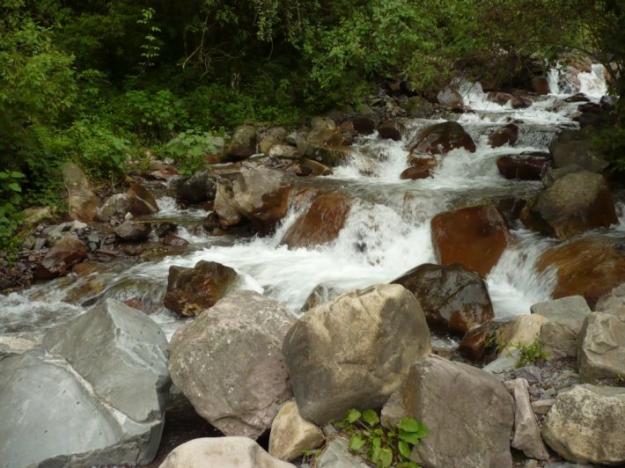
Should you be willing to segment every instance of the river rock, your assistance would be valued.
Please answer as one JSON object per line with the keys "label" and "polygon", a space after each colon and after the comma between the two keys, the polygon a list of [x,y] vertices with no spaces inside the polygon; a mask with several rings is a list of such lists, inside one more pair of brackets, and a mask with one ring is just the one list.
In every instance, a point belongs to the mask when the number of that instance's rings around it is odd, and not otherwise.
{"label": "river rock", "polygon": [[142,242],[148,239],[151,229],[151,225],[148,223],[139,222],[131,220],[127,220],[115,228],[114,231],[117,237],[124,242]]}
{"label": "river rock", "polygon": [[564,130],[552,142],[549,149],[553,159],[555,168],[559,168],[574,165],[591,172],[601,172],[609,166],[608,162],[600,156],[593,143],[593,135],[587,132],[576,130]]}
{"label": "river rock", "polygon": [[293,326],[284,340],[283,348],[296,401],[303,418],[320,425],[342,418],[350,408],[380,408],[393,391],[398,388],[412,363],[431,351],[430,335],[421,306],[412,294],[401,285],[378,285],[369,288],[344,294],[305,313]]}
{"label": "river rock", "polygon": [[446,87],[440,91],[437,95],[437,99],[438,103],[447,108],[454,111],[460,111],[464,110],[464,103],[462,95],[456,90],[450,87]]}
{"label": "river rock", "polygon": [[625,281],[625,252],[623,241],[604,237],[588,237],[554,247],[544,252],[538,260],[536,267],[539,272],[543,272],[549,268],[554,268],[557,276],[557,282],[552,295],[555,299],[575,295],[582,295],[592,309],[598,299]]}
{"label": "river rock", "polygon": [[103,222],[109,222],[112,218],[117,217],[123,218],[130,209],[130,200],[128,194],[124,193],[120,193],[110,196],[97,210],[96,219]]}
{"label": "river rock", "polygon": [[303,455],[308,451],[320,447],[324,442],[324,436],[322,431],[316,426],[303,419],[300,415],[297,405],[294,401],[289,401],[281,407],[272,424],[269,442],[269,453],[276,458],[287,461],[293,460]]}
{"label": "river rock", "polygon": [[130,207],[129,210],[134,216],[141,216],[153,214],[159,211],[158,205],[152,193],[141,184],[136,182],[131,182],[127,193],[129,200]]}
{"label": "river rock", "polygon": [[266,154],[270,154],[271,148],[278,145],[282,145],[286,142],[288,135],[287,130],[283,127],[272,127],[265,131],[262,137],[259,142],[259,149],[261,153]]}
{"label": "river rock", "polygon": [[55,242],[54,246],[49,250],[35,270],[35,277],[39,279],[49,279],[67,274],[73,266],[79,263],[87,257],[87,247],[75,234],[66,234],[61,238]]}
{"label": "river rock", "polygon": [[619,465],[625,462],[625,433],[620,429],[625,418],[625,388],[620,388],[590,385],[577,385],[573,389],[559,394],[554,405],[548,413],[543,426],[543,438],[550,447],[565,459],[573,462],[612,465]]}
{"label": "river rock", "polygon": [[90,311],[50,330],[42,340],[50,355],[37,350],[0,359],[0,448],[0,459],[3,467],[46,466],[68,466],[133,465],[149,463],[157,453],[163,427],[164,402],[168,387],[166,339],[158,326],[143,314],[113,300],[108,300]]}
{"label": "river rock", "polygon": [[550,93],[550,86],[548,78],[545,76],[534,76],[531,81],[532,90],[538,94],[542,95],[546,95]]}
{"label": "river rock", "polygon": [[350,453],[348,444],[348,440],[342,437],[336,437],[329,442],[316,460],[315,468],[369,468],[369,466],[360,458]]}
{"label": "river rock", "polygon": [[550,165],[550,160],[544,156],[528,154],[528,155],[521,154],[519,155],[505,155],[498,158],[496,162],[499,173],[505,178],[513,180],[540,180],[547,171]]}
{"label": "river rock", "polygon": [[474,362],[482,362],[488,359],[490,355],[497,352],[496,334],[499,324],[493,321],[489,321],[480,326],[473,328],[464,335],[458,346],[458,352],[467,359]]}
{"label": "river rock", "polygon": [[360,115],[353,118],[352,121],[353,129],[358,133],[362,135],[369,135],[373,133],[376,128],[376,124],[375,120],[371,117],[366,115]]}
{"label": "river rock", "polygon": [[235,129],[230,142],[225,151],[225,155],[229,160],[236,161],[244,160],[255,154],[256,150],[257,136],[256,128],[252,125],[241,125]]}
{"label": "river rock", "polygon": [[518,316],[513,320],[501,326],[497,332],[497,341],[500,346],[500,355],[511,355],[523,347],[530,346],[538,342],[540,337],[542,328],[547,321],[544,316],[535,314],[526,314]]}
{"label": "river rock", "polygon": [[198,204],[214,200],[216,193],[216,178],[211,172],[206,170],[197,172],[190,176],[181,178],[174,183],[174,187],[176,195],[176,199],[183,204]]}
{"label": "river rock", "polygon": [[514,400],[501,382],[493,376],[477,368],[456,362],[449,361],[434,355],[413,364],[407,377],[399,392],[407,415],[425,423],[431,433],[413,449],[411,458],[425,467],[468,468],[512,468],[510,442],[514,421]]}
{"label": "river rock", "polygon": [[531,308],[532,314],[540,315],[548,319],[541,328],[540,341],[542,348],[550,359],[554,359],[577,356],[577,344],[584,321],[591,311],[583,297],[578,295],[535,304]]}
{"label": "river rock", "polygon": [[524,223],[531,228],[560,239],[567,239],[587,230],[602,227],[608,227],[612,224],[618,223],[613,200],[609,189],[603,176],[586,171],[568,174],[558,179],[532,202],[529,203],[522,217]]}
{"label": "river rock", "polygon": [[460,124],[456,122],[448,121],[428,127],[420,131],[417,136],[416,141],[412,144],[410,149],[411,153],[445,154],[454,149],[463,148],[470,152],[476,152],[476,146],[471,137],[463,128]]}
{"label": "river rock", "polygon": [[396,141],[400,141],[405,130],[403,126],[399,122],[391,120],[386,120],[379,125],[377,129],[380,139],[388,139]]}
{"label": "river rock", "polygon": [[64,183],[68,193],[68,197],[67,201],[69,214],[72,219],[89,222],[94,220],[99,202],[97,197],[94,193],[87,177],[81,169],[75,163],[70,162],[63,164],[62,172]]}
{"label": "river rock", "polygon": [[530,402],[528,381],[522,378],[519,378],[505,382],[506,387],[514,397],[515,407],[515,414],[514,433],[511,445],[515,448],[522,451],[529,458],[540,460],[549,460],[549,454],[543,443],[538,423]]}
{"label": "river rock", "polygon": [[236,281],[238,276],[236,272],[231,268],[215,262],[199,261],[192,269],[178,266],[170,266],[169,271],[167,289],[164,299],[164,306],[182,316],[192,317],[198,315],[203,311],[215,305],[220,299],[226,295]]}
{"label": "river rock", "polygon": [[587,316],[586,320],[580,334],[582,339],[579,344],[578,357],[579,372],[583,382],[595,382],[603,380],[622,382],[625,377],[625,316],[602,312],[596,312]]}
{"label": "river rock", "polygon": [[494,316],[492,305],[485,283],[477,274],[466,270],[459,265],[443,266],[432,264],[423,264],[407,272],[392,282],[403,286],[414,294],[418,300],[424,312],[429,325],[434,328],[462,336],[473,328],[491,320]]}
{"label": "river rock", "polygon": [[531,105],[531,101],[528,99],[508,93],[502,92],[489,92],[487,96],[490,101],[495,102],[503,106],[509,103],[513,109],[526,108]]}
{"label": "river rock", "polygon": [[250,291],[242,291],[226,297],[178,330],[171,340],[170,372],[174,383],[190,401],[197,412],[210,423],[226,435],[240,435],[256,438],[269,428],[282,403],[288,401],[291,397],[286,367],[281,349],[282,341],[293,321],[288,311],[281,304]]}
{"label": "river rock", "polygon": [[419,157],[410,157],[409,164],[411,165],[400,174],[400,179],[406,179],[415,180],[430,177],[432,173],[437,166],[438,162],[435,157],[431,156]]}
{"label": "river rock", "polygon": [[339,192],[332,192],[328,193],[321,193],[315,197],[306,213],[300,216],[285,234],[281,242],[292,248],[315,246],[328,243],[336,239],[344,225],[351,208],[351,199],[345,195]]}
{"label": "river rock", "polygon": [[597,302],[594,311],[611,313],[621,317],[625,317],[625,283],[616,287],[611,291],[600,298]]}
{"label": "river rock", "polygon": [[214,208],[219,217],[222,224],[228,226],[239,224],[243,219],[249,220],[258,230],[265,231],[273,229],[276,223],[286,215],[288,208],[288,203],[291,186],[286,180],[282,172],[264,167],[244,163],[241,168],[240,173],[235,175],[233,180],[221,179],[217,185]]}
{"label": "river rock", "polygon": [[512,146],[515,144],[518,139],[519,133],[519,127],[515,124],[512,123],[500,128],[496,130],[489,134],[488,140],[490,147],[497,148],[506,145],[506,144]]}
{"label": "river rock", "polygon": [[307,157],[330,167],[335,166],[344,161],[349,154],[348,142],[344,137],[332,119],[316,117],[312,119],[310,132],[304,136],[299,134],[296,142],[299,151]]}
{"label": "river rock", "polygon": [[471,207],[443,213],[437,215],[431,220],[432,232],[432,238],[436,255],[441,265],[448,265],[458,263],[468,270],[475,272],[485,277],[496,264],[508,244],[509,237],[507,225],[497,208],[492,205]]}
{"label": "river rock", "polygon": [[255,468],[295,468],[295,465],[278,460],[270,455],[252,439],[245,437],[209,437],[191,440],[175,448],[158,468]]}

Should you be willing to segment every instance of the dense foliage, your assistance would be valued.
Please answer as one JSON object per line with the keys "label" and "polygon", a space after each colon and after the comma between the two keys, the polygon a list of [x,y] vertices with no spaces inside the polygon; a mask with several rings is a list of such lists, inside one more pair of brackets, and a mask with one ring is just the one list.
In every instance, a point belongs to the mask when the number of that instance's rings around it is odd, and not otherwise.
{"label": "dense foliage", "polygon": [[[246,121],[294,124],[310,113],[358,103],[384,80],[402,80],[416,93],[429,96],[453,76],[461,74],[493,84],[513,84],[531,61],[554,58],[566,49],[585,50],[610,67],[615,91],[624,94],[625,35],[625,6],[618,0],[297,0],[0,0],[0,173],[12,181],[1,189],[0,237],[12,233],[19,209],[33,203],[57,203],[60,193],[59,166],[70,158],[83,165],[94,178],[114,182],[122,178],[129,160],[140,160],[148,149],[173,156],[189,171],[198,166],[203,151],[212,147],[212,137]],[[623,158],[625,136],[622,129],[624,110],[621,103],[617,125],[603,141],[605,149]]]}

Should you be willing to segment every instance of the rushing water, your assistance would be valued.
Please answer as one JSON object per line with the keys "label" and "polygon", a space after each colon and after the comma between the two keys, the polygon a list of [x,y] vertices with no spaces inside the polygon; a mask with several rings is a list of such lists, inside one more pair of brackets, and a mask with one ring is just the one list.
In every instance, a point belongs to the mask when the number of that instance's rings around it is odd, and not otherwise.
{"label": "rushing water", "polygon": [[[407,166],[407,143],[419,129],[438,121],[416,119],[408,123],[407,136],[400,142],[381,140],[375,135],[361,138],[354,146],[349,162],[335,170],[333,175],[300,183],[339,188],[355,198],[344,228],[333,243],[315,248],[289,249],[279,243],[287,229],[306,208],[292,209],[272,237],[239,240],[196,234],[190,226],[201,221],[208,213],[200,209],[180,210],[171,198],[160,198],[158,218],[175,220],[181,224],[178,234],[192,244],[191,253],[132,265],[121,262],[110,265],[108,270],[80,278],[61,278],[0,299],[0,333],[35,332],[81,312],[105,296],[119,299],[140,298],[169,335],[181,322],[161,306],[170,265],[192,266],[200,260],[216,261],[232,267],[241,275],[238,288],[255,290],[286,303],[296,314],[311,291],[320,284],[338,292],[389,281],[411,268],[435,259],[430,233],[430,220],[436,214],[458,205],[535,193],[542,187],[539,182],[508,181],[499,175],[494,161],[501,155],[546,149],[553,136],[562,128],[577,126],[571,118],[578,105],[564,103],[557,70],[550,77],[553,94],[540,99],[527,109],[515,109],[490,102],[479,84],[464,84],[460,89],[473,112],[460,115],[458,120],[476,141],[477,151],[454,150],[444,157],[431,178],[415,181],[400,180],[399,176]],[[554,284],[553,274],[538,275],[534,268],[535,260],[553,241],[519,227],[512,230],[513,241],[486,279],[497,318],[502,319],[528,312],[532,304],[549,298]],[[493,149],[486,142],[490,130],[512,121],[520,124],[520,137],[516,146]],[[594,67],[592,72],[579,75],[580,90],[596,101],[606,92],[602,69]],[[625,212],[620,205],[621,224],[614,229],[624,231]]]}

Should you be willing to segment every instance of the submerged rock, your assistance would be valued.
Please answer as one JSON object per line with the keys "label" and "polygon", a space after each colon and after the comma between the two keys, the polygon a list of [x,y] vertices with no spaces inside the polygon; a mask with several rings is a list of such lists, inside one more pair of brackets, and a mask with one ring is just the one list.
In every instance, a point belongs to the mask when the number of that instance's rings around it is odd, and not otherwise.
{"label": "submerged rock", "polygon": [[485,283],[477,274],[467,271],[459,265],[443,266],[431,264],[425,264],[408,271],[392,282],[404,286],[414,294],[422,307],[429,325],[436,329],[457,334],[462,336],[471,329],[492,319],[494,315],[490,297]]}
{"label": "submerged rock", "polygon": [[605,465],[619,465],[625,462],[625,433],[620,429],[625,418],[625,388],[620,388],[590,385],[577,385],[573,389],[559,394],[554,404],[545,419],[543,430],[543,438],[549,446],[566,460],[581,463],[595,463]]}
{"label": "submerged rock", "polygon": [[166,339],[158,326],[144,314],[115,301],[109,300],[94,309],[49,331],[43,339],[49,355],[36,350],[19,355],[11,355],[0,360],[0,445],[1,466],[12,468],[28,466],[56,466],[133,465],[149,463],[157,453],[163,427],[164,401],[168,387]]}
{"label": "submerged rock", "polygon": [[442,213],[434,217],[431,222],[433,243],[437,258],[442,265],[449,265],[458,263],[468,270],[473,271],[485,277],[496,264],[508,244],[509,237],[507,225],[497,208],[492,205],[484,205],[475,207],[465,208],[454,211]]}
{"label": "submerged rock", "polygon": [[463,148],[470,152],[476,152],[476,146],[469,134],[465,131],[461,125],[456,122],[449,121],[442,123],[433,125],[422,130],[418,134],[416,140],[411,146],[410,151],[418,153],[439,154],[445,154],[454,149]]}
{"label": "submerged rock", "polygon": [[177,447],[168,455],[159,468],[243,468],[295,468],[295,465],[281,461],[271,456],[259,445],[254,440],[244,437],[209,437],[191,440]]}
{"label": "submerged rock", "polygon": [[226,435],[239,435],[256,438],[269,428],[281,405],[291,398],[286,367],[281,349],[283,339],[293,321],[288,311],[281,304],[250,291],[244,291],[226,297],[178,330],[171,340],[170,370],[173,382],[186,396],[200,415]]}
{"label": "submerged rock", "polygon": [[225,296],[238,277],[237,273],[231,268],[215,262],[200,261],[192,268],[188,268],[176,266],[171,266],[169,270],[167,289],[164,299],[164,306],[182,316],[190,317],[199,315],[203,311],[215,305],[221,298]]}
{"label": "submerged rock", "polygon": [[292,387],[302,417],[320,425],[342,418],[350,408],[379,408],[404,379],[409,367],[414,361],[430,352],[430,335],[423,312],[414,295],[400,285],[379,285],[367,289],[344,294],[305,313],[293,326],[284,340],[283,350],[285,355]]}
{"label": "submerged rock", "polygon": [[611,194],[603,176],[586,171],[568,174],[554,181],[552,185],[540,194],[537,199],[528,205],[522,217],[524,223],[531,228],[560,239],[567,239],[587,230],[602,227],[608,227],[612,224],[618,223],[613,200]]}
{"label": "submerged rock", "polygon": [[287,245],[291,248],[302,247],[309,247],[328,243],[336,239],[344,225],[351,207],[351,199],[345,195],[339,192],[317,194],[307,212],[298,218],[285,234],[281,242]]}

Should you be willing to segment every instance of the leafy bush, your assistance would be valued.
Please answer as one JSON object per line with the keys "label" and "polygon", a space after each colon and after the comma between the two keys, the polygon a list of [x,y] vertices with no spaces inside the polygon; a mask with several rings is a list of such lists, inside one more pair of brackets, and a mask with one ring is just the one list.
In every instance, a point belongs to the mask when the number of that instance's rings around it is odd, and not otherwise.
{"label": "leafy bush", "polygon": [[378,414],[373,410],[360,411],[352,408],[341,422],[334,424],[338,429],[349,437],[349,447],[350,451],[361,456],[379,468],[387,468],[393,466],[400,468],[418,468],[418,465],[409,458],[413,447],[428,435],[428,429],[424,424],[408,417],[402,418],[394,429],[388,429],[382,426]]}
{"label": "leafy bush", "polygon": [[144,90],[134,90],[128,91],[121,96],[116,103],[117,111],[115,115],[117,124],[135,132],[149,139],[164,140],[171,137],[176,130],[187,127],[188,121],[188,116],[182,100],[167,89],[162,89],[155,92]]}
{"label": "leafy bush", "polygon": [[21,184],[25,175],[17,171],[0,171],[0,248],[10,248],[16,239],[13,237],[15,232],[19,226],[19,212],[22,200],[22,191]]}
{"label": "leafy bush", "polygon": [[172,158],[178,163],[177,166],[184,174],[190,174],[200,169],[205,164],[205,156],[216,153],[220,148],[220,141],[221,137],[217,137],[210,133],[188,130],[179,134],[163,146],[162,150],[164,154]]}
{"label": "leafy bush", "polygon": [[516,347],[519,349],[520,353],[519,359],[517,363],[517,367],[523,367],[540,361],[544,361],[547,359],[547,355],[542,346],[538,340],[533,343],[529,345],[520,345]]}

